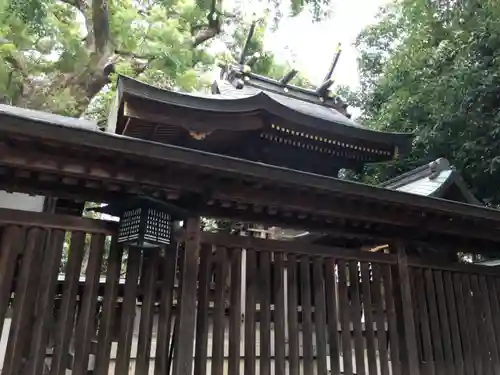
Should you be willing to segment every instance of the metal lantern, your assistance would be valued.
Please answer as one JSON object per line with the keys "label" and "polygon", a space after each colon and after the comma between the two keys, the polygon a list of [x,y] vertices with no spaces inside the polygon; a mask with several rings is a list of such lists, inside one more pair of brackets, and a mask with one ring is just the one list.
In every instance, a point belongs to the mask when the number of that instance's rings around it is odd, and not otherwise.
{"label": "metal lantern", "polygon": [[139,197],[123,201],[110,203],[108,206],[90,210],[119,217],[119,224],[117,238],[117,242],[126,245],[143,248],[155,247],[170,244],[172,239],[173,218],[178,216],[178,209],[161,201],[146,197]]}
{"label": "metal lantern", "polygon": [[172,218],[171,214],[161,207],[150,207],[147,205],[140,205],[123,210],[120,220],[118,231],[117,242],[140,247],[152,247],[162,245],[168,245],[171,243],[172,223]]}

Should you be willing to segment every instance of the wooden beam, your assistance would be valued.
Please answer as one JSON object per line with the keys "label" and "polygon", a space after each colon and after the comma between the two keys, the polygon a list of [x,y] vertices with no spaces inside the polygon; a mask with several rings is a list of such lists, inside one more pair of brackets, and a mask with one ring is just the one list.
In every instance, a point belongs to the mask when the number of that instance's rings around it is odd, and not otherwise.
{"label": "wooden beam", "polygon": [[33,227],[38,227],[50,229],[60,229],[70,231],[78,231],[90,233],[98,233],[108,235],[112,235],[116,233],[117,227],[117,223],[115,222],[65,215],[36,212],[32,212],[0,208],[0,225],[13,225]]}
{"label": "wooden beam", "polygon": [[186,227],[185,248],[183,254],[184,259],[183,263],[181,279],[180,312],[178,318],[178,330],[175,343],[173,375],[191,375],[193,366],[193,355],[195,335],[197,290],[198,266],[200,247],[200,217],[192,217],[187,220]]}
{"label": "wooden beam", "polygon": [[297,254],[317,255],[328,256],[350,260],[354,260],[392,264],[396,264],[396,255],[365,252],[344,248],[298,243],[300,242],[262,239],[246,236],[239,236],[222,233],[215,233],[203,232],[201,235],[201,242],[230,248],[237,248],[252,249],[258,251],[281,252]]}

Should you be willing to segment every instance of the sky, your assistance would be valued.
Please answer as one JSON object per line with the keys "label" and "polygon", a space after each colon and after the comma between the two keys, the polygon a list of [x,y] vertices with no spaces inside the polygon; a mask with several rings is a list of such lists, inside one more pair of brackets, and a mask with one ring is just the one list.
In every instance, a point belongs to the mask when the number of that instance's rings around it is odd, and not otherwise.
{"label": "sky", "polygon": [[339,42],[343,45],[340,59],[333,76],[337,85],[347,85],[355,89],[359,83],[359,77],[357,71],[357,52],[353,45],[356,38],[363,28],[370,24],[374,23],[379,8],[388,2],[388,0],[334,0],[332,17],[324,22],[313,24],[308,14],[302,14],[294,18],[282,20],[278,31],[273,34],[267,35],[265,41],[265,47],[275,53],[278,59],[282,59],[289,62],[313,83],[320,84],[326,73],[334,54],[335,48]]}

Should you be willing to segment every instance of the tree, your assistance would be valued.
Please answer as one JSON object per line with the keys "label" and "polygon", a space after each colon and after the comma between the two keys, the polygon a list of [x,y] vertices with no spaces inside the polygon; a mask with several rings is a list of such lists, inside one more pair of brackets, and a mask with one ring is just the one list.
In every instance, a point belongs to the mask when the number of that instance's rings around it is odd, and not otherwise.
{"label": "tree", "polygon": [[409,158],[385,167],[378,166],[367,171],[368,178],[382,179],[404,171],[441,156],[449,158],[462,172],[479,198],[494,204],[500,203],[500,191],[497,187],[500,182],[500,157],[498,152],[500,145],[500,112],[498,104],[500,97],[500,36],[498,32],[500,24],[500,3],[486,0],[455,1],[401,0],[388,5],[381,12],[377,23],[365,29],[356,41],[360,56],[361,89],[356,93],[356,103],[363,111],[362,121],[372,127],[387,131],[413,132],[416,136],[413,151]]}
{"label": "tree", "polygon": [[[241,29],[228,26],[240,25],[242,18],[237,8],[232,14],[224,14],[221,0],[200,1],[188,0],[151,0],[147,1],[117,0],[111,2],[105,0],[0,0],[0,99],[10,104],[72,116],[85,114],[99,118],[107,111],[103,110],[110,101],[115,73],[122,73],[167,88],[189,91],[200,89],[207,83],[198,78],[214,67],[215,57],[210,51],[211,44],[218,35],[234,41]],[[328,4],[328,0],[310,1],[319,9]],[[295,0],[292,7],[297,12],[299,3]],[[273,63],[266,65],[268,71],[273,67]],[[227,36],[225,29],[234,30]],[[272,56],[267,57],[272,63]]]}

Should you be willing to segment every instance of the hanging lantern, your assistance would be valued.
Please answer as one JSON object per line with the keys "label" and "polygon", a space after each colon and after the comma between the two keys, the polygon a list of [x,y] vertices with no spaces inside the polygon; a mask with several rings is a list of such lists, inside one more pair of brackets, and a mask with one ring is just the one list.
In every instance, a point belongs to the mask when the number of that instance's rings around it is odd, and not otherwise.
{"label": "hanging lantern", "polygon": [[170,244],[172,240],[173,222],[179,215],[178,209],[161,201],[146,197],[141,197],[124,201],[112,203],[105,207],[93,208],[88,210],[119,217],[119,223],[117,237],[117,242],[125,245],[142,248],[156,247]]}

